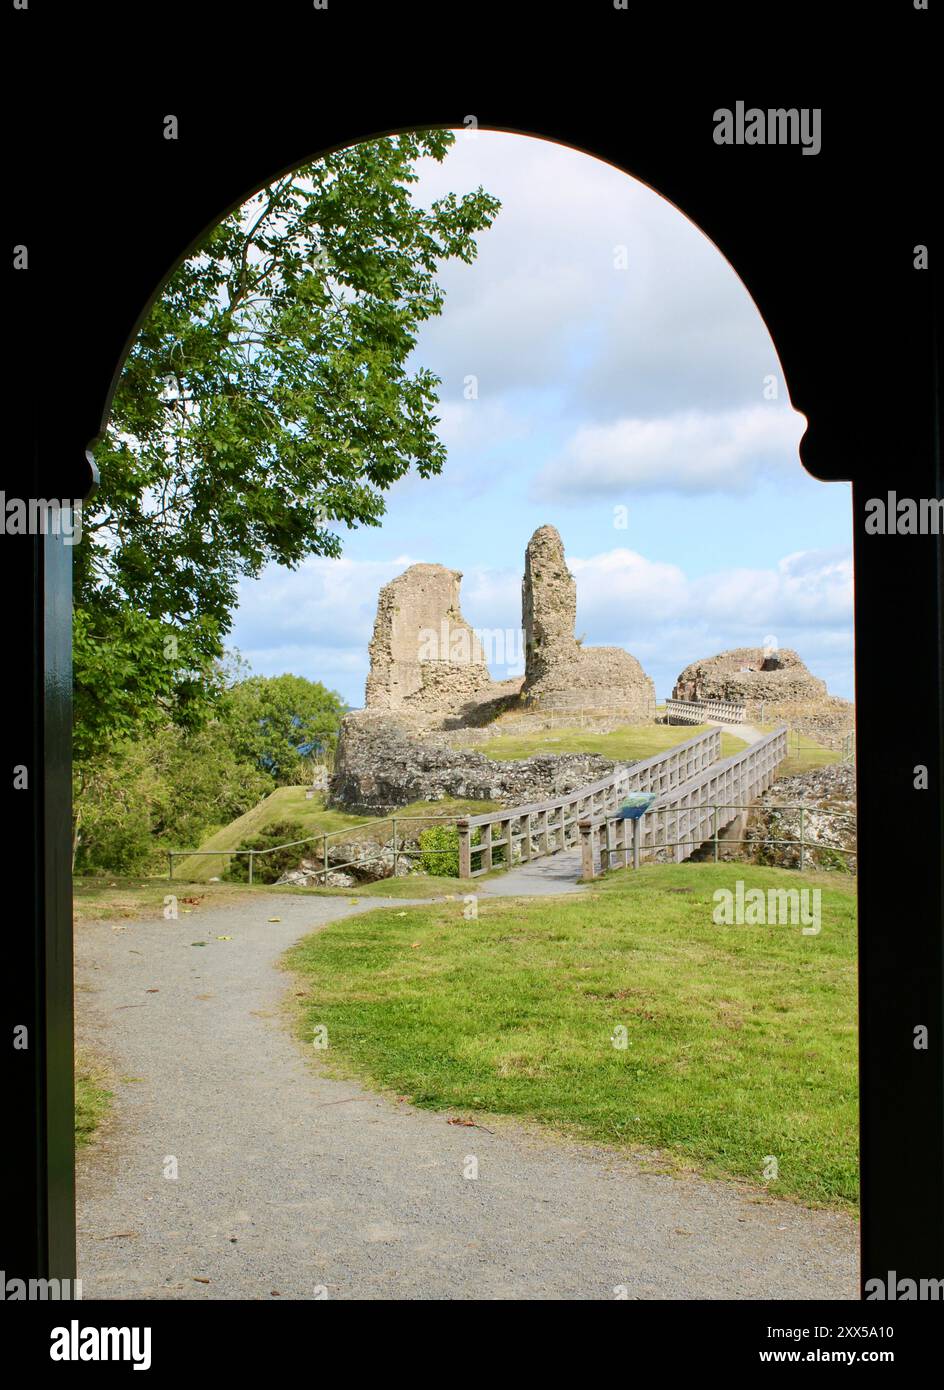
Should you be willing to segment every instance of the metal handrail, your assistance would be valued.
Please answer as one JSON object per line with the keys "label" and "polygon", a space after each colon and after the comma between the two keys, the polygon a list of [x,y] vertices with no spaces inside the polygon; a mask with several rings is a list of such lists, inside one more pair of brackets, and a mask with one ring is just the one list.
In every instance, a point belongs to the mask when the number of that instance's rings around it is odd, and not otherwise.
{"label": "metal handrail", "polygon": [[[254,858],[284,849],[320,841],[326,850],[328,840],[336,836],[349,835],[366,827],[377,828],[386,824],[392,824],[394,843],[394,874],[399,852],[396,843],[396,827],[401,822],[424,821],[441,821],[454,823],[461,817],[432,814],[427,815],[382,817],[330,832],[323,832],[301,839],[261,849],[229,849],[168,851],[168,881],[173,882],[173,861],[178,858],[249,855],[249,884],[253,883]],[[372,862],[381,856],[376,855],[329,866],[324,853],[322,874]],[[431,854],[449,854],[450,850],[434,851],[425,851]]]}
{"label": "metal handrail", "polygon": [[[799,872],[805,870],[806,851],[828,850],[855,857],[858,849],[818,840],[809,840],[803,835],[805,814],[811,812],[857,823],[857,813],[828,810],[817,804],[797,803],[765,803],[762,808],[767,811],[800,811],[800,837],[787,839],[764,837],[762,843],[766,845],[797,845],[800,849]],[[639,868],[641,850],[640,841],[640,825],[642,817],[632,821],[632,841],[626,844],[625,821],[621,821],[623,828],[623,843],[600,845],[599,852],[602,870],[609,870],[611,858],[623,855],[625,868],[631,855],[633,868]],[[719,811],[746,811],[759,809],[757,801],[749,803],[708,803],[703,809],[712,813],[713,827],[711,838],[714,850],[714,862],[719,862]],[[581,833],[592,849],[591,834],[619,818],[603,813],[581,821]],[[689,838],[672,841],[666,840],[648,846],[648,852],[679,848],[690,845],[696,848],[706,844],[706,840]],[[645,811],[644,816],[677,814],[676,808],[654,806]],[[730,845],[756,844],[756,840],[745,837],[724,839]]]}

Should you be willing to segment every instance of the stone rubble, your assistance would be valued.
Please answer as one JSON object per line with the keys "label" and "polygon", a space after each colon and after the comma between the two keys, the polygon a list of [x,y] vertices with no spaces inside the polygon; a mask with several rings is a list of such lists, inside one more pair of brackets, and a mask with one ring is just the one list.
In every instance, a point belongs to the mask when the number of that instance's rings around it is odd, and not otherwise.
{"label": "stone rubble", "polygon": [[608,775],[616,765],[615,761],[595,754],[545,754],[522,760],[497,761],[476,751],[455,749],[429,732],[420,738],[401,721],[385,715],[357,712],[344,718],[331,781],[329,804],[357,813],[386,815],[414,801],[435,801],[446,797],[490,802],[511,806],[561,795]]}
{"label": "stone rubble", "polygon": [[844,850],[855,851],[856,784],[854,764],[831,764],[776,781],[759,799],[745,834],[744,854],[758,863],[798,869],[800,863],[800,844],[773,844],[777,840],[800,841],[801,813],[792,806],[813,807],[803,812],[804,868],[812,870],[843,870],[856,873],[856,856],[830,847],[839,845]]}

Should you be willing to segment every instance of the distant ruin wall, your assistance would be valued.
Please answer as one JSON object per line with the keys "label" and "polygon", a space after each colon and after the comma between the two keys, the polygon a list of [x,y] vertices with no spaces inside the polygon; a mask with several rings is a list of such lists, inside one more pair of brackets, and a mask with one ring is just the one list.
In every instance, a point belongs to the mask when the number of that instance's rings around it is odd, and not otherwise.
{"label": "distant ruin wall", "polygon": [[495,761],[474,750],[460,750],[428,733],[421,736],[390,715],[360,711],[345,716],[329,789],[329,804],[360,814],[388,814],[415,801],[434,801],[445,797],[490,801],[510,806],[566,794],[607,775],[616,765],[611,759],[589,754],[543,755],[523,760]]}
{"label": "distant ruin wall", "polygon": [[723,652],[715,656],[692,663],[681,672],[673,689],[672,698],[683,700],[721,699],[737,702],[787,700],[812,700],[829,698],[825,682],[813,676],[796,652],[789,649],[741,648]]}
{"label": "distant ruin wall", "polygon": [[411,710],[420,720],[455,715],[467,707],[496,697],[497,691],[491,679],[480,642],[461,614],[459,593],[461,573],[436,564],[414,564],[380,591],[372,639],[369,646],[370,668],[366,686],[366,707],[375,710]]}
{"label": "distant ruin wall", "polygon": [[655,705],[654,685],[635,658],[619,647],[583,648],[574,634],[576,614],[576,583],[566,564],[562,540],[554,527],[544,525],[535,531],[526,549],[522,593],[522,624],[525,642],[525,673],[523,679],[493,682],[480,641],[460,611],[460,573],[438,564],[415,564],[381,589],[369,652],[371,664],[366,686],[366,709],[406,716],[417,726],[434,727],[480,726],[515,704],[549,713],[599,710],[618,714],[626,722],[643,722],[653,717]]}
{"label": "distant ruin wall", "polygon": [[829,694],[826,683],[812,674],[795,651],[790,649],[738,648],[691,664],[680,673],[673,691],[673,699],[694,700],[719,699],[744,703],[746,721],[770,725],[784,721],[793,730],[806,734],[824,746],[839,750],[854,727],[855,709],[852,703]]}
{"label": "distant ruin wall", "polygon": [[525,678],[522,693],[525,703],[542,711],[591,710],[620,710],[628,722],[652,719],[655,707],[655,687],[635,657],[620,647],[583,647],[574,634],[576,615],[576,583],[566,564],[564,548],[559,534],[553,526],[544,526],[535,531],[526,549],[522,599],[522,617],[525,640]]}

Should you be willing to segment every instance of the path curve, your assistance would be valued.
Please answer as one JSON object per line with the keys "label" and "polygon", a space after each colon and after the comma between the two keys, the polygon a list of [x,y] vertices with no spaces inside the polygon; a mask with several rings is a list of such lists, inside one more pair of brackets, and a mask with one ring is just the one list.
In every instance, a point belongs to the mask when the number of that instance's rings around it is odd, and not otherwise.
{"label": "path curve", "polygon": [[[254,1299],[610,1299],[619,1295],[637,1299],[736,1298],[856,1298],[856,1226],[847,1215],[809,1211],[730,1184],[659,1175],[658,1159],[633,1161],[505,1121],[489,1131],[448,1125],[448,1115],[422,1111],[322,1074],[287,1030],[283,1005],[294,983],[276,966],[285,947],[317,927],[382,903],[267,895],[173,920],[81,924],[76,931],[79,1038],[109,1058],[117,1076],[114,1113],[100,1141],[81,1154],[78,1162],[79,1266],[85,1298]],[[478,1179],[463,1177],[470,1155],[478,1161]],[[177,1161],[177,1179],[163,1176],[171,1158]]]}

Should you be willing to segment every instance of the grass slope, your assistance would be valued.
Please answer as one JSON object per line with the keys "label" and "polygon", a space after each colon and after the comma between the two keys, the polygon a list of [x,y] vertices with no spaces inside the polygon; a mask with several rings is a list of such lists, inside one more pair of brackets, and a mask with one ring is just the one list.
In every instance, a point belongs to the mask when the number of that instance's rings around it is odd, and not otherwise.
{"label": "grass slope", "polygon": [[[708,730],[711,726],[625,725],[605,734],[581,727],[548,729],[526,734],[514,734],[513,721],[509,720],[509,732],[474,747],[494,760],[519,760],[539,754],[594,753],[617,760],[639,760],[664,751]],[[727,733],[722,733],[722,757],[726,757],[744,748],[747,742]]]}
{"label": "grass slope", "polygon": [[[788,737],[788,756],[777,770],[777,778],[797,775],[830,764],[839,762],[841,756],[839,752],[820,745],[807,735],[791,730]],[[760,726],[764,732],[772,731],[775,725]]]}
{"label": "grass slope", "polygon": [[80,1052],[76,1055],[75,1070],[75,1140],[78,1148],[90,1142],[109,1109],[113,1094],[107,1085],[109,1079],[106,1069],[84,1053]]}
{"label": "grass slope", "polygon": [[[316,1024],[327,1024],[332,1066],[430,1108],[529,1117],[585,1139],[625,1146],[653,1147],[706,1174],[761,1182],[772,1155],[780,1169],[766,1190],[815,1204],[847,1206],[857,1199],[854,889],[831,878],[743,865],[671,865],[610,874],[579,898],[479,900],[477,921],[464,919],[462,902],[387,909],[334,924],[291,949],[286,959],[307,990],[298,1025],[307,1038]],[[799,926],[718,926],[712,921],[714,889],[733,888],[738,878],[749,888],[816,886],[822,890],[822,932],[803,937]],[[625,1051],[611,1044],[619,1024],[629,1032]]]}
{"label": "grass slope", "polygon": [[[389,818],[367,817],[326,809],[324,796],[319,794],[310,800],[306,799],[306,788],[301,785],[279,788],[250,810],[210,837],[199,847],[203,850],[222,850],[235,848],[248,836],[257,833],[270,824],[285,820],[295,821],[303,827],[301,837],[344,831],[352,831],[352,837],[390,837],[392,830]],[[496,809],[497,803],[443,797],[441,800],[416,802],[404,807],[396,813],[399,821],[409,817],[437,817]],[[203,882],[223,874],[229,861],[227,855],[194,855],[175,861],[174,878],[184,882]]]}

